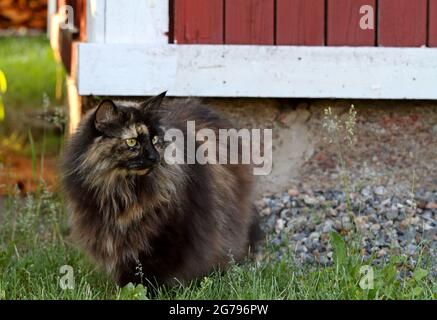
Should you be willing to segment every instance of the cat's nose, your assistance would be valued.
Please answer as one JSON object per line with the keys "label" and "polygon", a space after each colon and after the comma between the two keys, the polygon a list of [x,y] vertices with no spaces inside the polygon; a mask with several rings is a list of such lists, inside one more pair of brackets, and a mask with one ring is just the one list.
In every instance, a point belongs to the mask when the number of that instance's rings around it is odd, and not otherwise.
{"label": "cat's nose", "polygon": [[147,159],[149,161],[153,163],[155,163],[159,162],[160,157],[159,154],[151,153],[152,154],[148,154]]}

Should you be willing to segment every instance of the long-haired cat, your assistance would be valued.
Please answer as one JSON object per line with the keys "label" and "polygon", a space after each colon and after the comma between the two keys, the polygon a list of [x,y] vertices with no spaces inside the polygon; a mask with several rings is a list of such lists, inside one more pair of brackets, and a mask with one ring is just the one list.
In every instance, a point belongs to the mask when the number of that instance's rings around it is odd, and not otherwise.
{"label": "long-haired cat", "polygon": [[[231,123],[208,109],[198,106],[188,107],[167,106],[162,103],[165,92],[137,106],[121,105],[110,100],[104,100],[83,118],[77,131],[68,141],[63,160],[63,183],[71,213],[71,234],[74,240],[114,277],[121,287],[129,282],[162,285],[189,281],[205,275],[217,268],[224,268],[231,260],[242,261],[257,238],[258,224],[252,205],[252,174],[250,165],[234,164],[185,164],[168,164],[164,158],[164,151],[169,142],[164,141],[165,129],[180,129],[188,140],[187,121],[195,121],[196,129],[209,128],[216,132],[222,128],[232,128]],[[182,151],[186,157],[187,146],[185,142]]]}

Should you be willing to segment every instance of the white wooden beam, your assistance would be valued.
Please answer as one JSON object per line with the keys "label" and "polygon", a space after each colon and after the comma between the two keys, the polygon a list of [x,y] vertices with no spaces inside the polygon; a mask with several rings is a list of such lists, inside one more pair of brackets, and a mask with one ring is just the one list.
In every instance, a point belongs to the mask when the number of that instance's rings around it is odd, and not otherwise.
{"label": "white wooden beam", "polygon": [[57,1],[55,0],[48,0],[47,5],[47,34],[50,39],[51,33],[51,27],[52,17],[57,11]]}
{"label": "white wooden beam", "polygon": [[349,98],[386,99],[437,99],[437,49],[425,48],[325,47],[256,46],[196,45],[165,45],[161,46],[139,45],[79,44],[78,86],[80,95],[147,96],[167,89],[169,95],[178,96],[256,97]]}
{"label": "white wooden beam", "polygon": [[168,43],[169,16],[169,4],[168,0],[106,0],[105,29],[105,43],[112,43],[149,44],[164,44]]}
{"label": "white wooden beam", "polygon": [[88,0],[87,3],[86,22],[87,26],[86,31],[87,29],[87,41],[93,43],[105,43],[105,20],[106,4],[106,0]]}

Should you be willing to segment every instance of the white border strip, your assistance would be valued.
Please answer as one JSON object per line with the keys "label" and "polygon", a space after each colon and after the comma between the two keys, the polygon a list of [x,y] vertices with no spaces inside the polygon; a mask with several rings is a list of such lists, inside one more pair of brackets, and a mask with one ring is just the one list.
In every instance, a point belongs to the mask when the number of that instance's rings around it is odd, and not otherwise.
{"label": "white border strip", "polygon": [[78,80],[79,94],[85,95],[142,96],[152,95],[167,89],[170,96],[257,97],[343,98],[398,99],[437,99],[437,49],[423,48],[323,47],[249,46],[205,45],[165,45],[161,46],[122,44],[101,44],[79,43]]}
{"label": "white border strip", "polygon": [[97,43],[105,43],[105,24],[106,0],[88,0],[87,3],[86,21],[87,41]]}
{"label": "white border strip", "polygon": [[168,43],[169,20],[169,4],[167,0],[89,0],[87,3],[87,42],[96,43],[105,43],[118,44],[122,43],[137,44],[145,44],[164,45]]}

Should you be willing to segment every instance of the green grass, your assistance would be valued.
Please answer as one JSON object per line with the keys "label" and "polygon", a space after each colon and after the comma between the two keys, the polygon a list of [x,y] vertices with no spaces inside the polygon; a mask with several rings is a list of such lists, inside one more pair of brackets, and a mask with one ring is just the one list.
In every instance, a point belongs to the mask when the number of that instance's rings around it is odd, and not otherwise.
{"label": "green grass", "polygon": [[40,35],[31,37],[0,37],[0,69],[5,73],[8,84],[8,89],[3,98],[7,114],[9,110],[27,108],[40,108],[43,104],[43,94],[45,93],[51,101],[55,101],[56,75],[57,64],[55,62],[49,41],[45,35]]}
{"label": "green grass", "polygon": [[[35,135],[35,143],[39,156],[39,151],[44,149],[48,153],[54,154],[59,151],[60,138],[56,131],[49,129],[44,132],[39,126],[34,131],[33,120],[35,116],[35,111],[41,111],[41,109],[57,109],[64,101],[56,101],[56,86],[58,77],[58,85],[65,91],[63,84],[64,72],[61,66],[56,63],[49,41],[44,33],[37,36],[7,37],[0,37],[0,69],[5,75],[7,82],[7,91],[1,97],[4,106],[5,120],[0,122],[0,148],[12,150],[25,154],[29,154],[28,138],[28,132],[30,128]],[[63,91],[61,100],[65,93]],[[40,137],[44,136],[44,140]]]}
{"label": "green grass", "polygon": [[[68,230],[65,211],[59,196],[42,190],[40,195],[28,195],[25,199],[7,198],[0,227],[0,297],[4,299],[145,299],[150,297],[143,287],[129,285],[122,289],[116,287],[112,281],[102,272],[94,267],[67,239]],[[402,257],[396,257],[383,266],[374,266],[374,288],[370,290],[362,290],[359,284],[363,276],[360,272],[360,268],[368,263],[363,262],[355,242],[346,244],[341,236],[332,233],[332,241],[335,253],[335,264],[327,267],[317,266],[299,267],[293,263],[293,253],[289,253],[280,262],[276,258],[277,248],[266,246],[267,255],[264,261],[258,265],[252,262],[241,265],[232,264],[227,272],[222,273],[216,272],[196,283],[159,291],[157,298],[162,299],[437,299],[437,284],[428,274],[425,256],[420,257],[419,267],[412,269],[412,275],[401,279],[397,276],[401,270],[410,268]],[[74,271],[75,286],[73,290],[67,289],[63,290],[59,283],[62,276],[59,269],[64,265],[70,265]]]}

